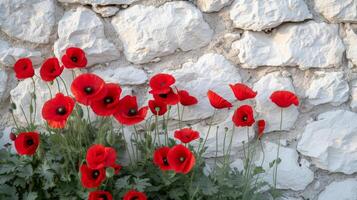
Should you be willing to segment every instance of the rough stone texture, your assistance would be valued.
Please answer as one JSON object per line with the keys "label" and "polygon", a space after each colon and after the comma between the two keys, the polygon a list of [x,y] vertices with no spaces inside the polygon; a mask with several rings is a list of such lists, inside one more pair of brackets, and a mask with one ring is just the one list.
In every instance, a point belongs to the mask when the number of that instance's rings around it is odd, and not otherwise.
{"label": "rough stone texture", "polygon": [[137,1],[139,0],[58,0],[59,2],[68,3],[79,3],[84,5],[87,4],[92,4],[109,5],[116,4],[120,5],[121,4],[125,4],[127,5]]}
{"label": "rough stone texture", "polygon": [[93,11],[94,11],[99,14],[103,17],[110,17],[115,15],[119,10],[119,8],[114,6],[104,6],[104,7],[100,5],[96,4],[94,5],[93,6]]}
{"label": "rough stone texture", "polygon": [[220,10],[224,7],[228,5],[233,1],[231,0],[197,0],[197,6],[199,7],[201,11],[206,12],[216,12]]}
{"label": "rough stone texture", "polygon": [[337,110],[323,113],[318,116],[316,121],[311,122],[307,125],[297,146],[297,150],[304,155],[311,157],[313,163],[316,167],[327,170],[331,172],[341,172],[347,174],[351,174],[357,172],[357,149],[356,145],[357,141],[356,133],[357,129],[357,123],[355,123],[357,119],[357,114],[346,110]]}
{"label": "rough stone texture", "polygon": [[110,82],[117,83],[121,85],[138,85],[146,83],[148,79],[148,77],[145,71],[134,66],[121,66],[119,67],[114,65],[112,66],[102,68],[98,68],[97,67],[95,71],[92,72],[103,78],[106,82]]}
{"label": "rough stone texture", "polygon": [[[182,68],[168,72],[176,78],[176,85],[178,89],[184,89],[188,91],[199,100],[198,104],[196,105],[185,108],[184,115],[184,120],[204,119],[213,115],[214,110],[210,104],[207,97],[207,91],[210,89],[216,92],[228,100],[232,102],[235,98],[228,85],[232,83],[241,82],[241,77],[236,68],[222,55],[209,53],[204,55],[197,60],[197,62],[190,62],[183,64]],[[173,117],[177,116],[175,108],[173,108]]]}
{"label": "rough stone texture", "polygon": [[[260,114],[260,118],[264,119],[267,122],[265,132],[269,132],[277,130],[280,130],[280,117],[281,109],[271,101],[269,97],[270,97],[273,92],[279,90],[287,90],[293,92],[295,91],[290,77],[284,77],[279,73],[270,73],[260,78],[260,80],[254,84],[253,90],[257,91],[258,93],[256,97],[256,111]],[[294,106],[289,106],[291,107],[283,109],[283,117],[282,130],[290,130],[294,125],[298,117],[299,113],[298,109]]]}
{"label": "rough stone texture", "polygon": [[309,87],[306,91],[306,95],[309,103],[314,105],[318,105],[326,103],[330,103],[335,106],[340,105],[348,100],[349,96],[349,86],[342,72],[329,72],[325,73],[317,72],[315,77]]}
{"label": "rough stone texture", "polygon": [[34,51],[29,49],[17,47],[13,47],[7,42],[0,39],[0,65],[2,65],[12,67],[19,58],[26,57],[30,58],[32,61],[33,65],[37,65],[41,63],[43,59],[41,56],[41,52],[37,51]]}
{"label": "rough stone texture", "polygon": [[8,97],[7,88],[8,87],[7,84],[9,78],[7,72],[3,69],[0,68],[0,103],[1,103]]}
{"label": "rough stone texture", "polygon": [[350,178],[352,179],[348,179],[341,181],[337,181],[333,182],[327,186],[325,190],[319,195],[318,200],[337,200],[335,199],[342,200],[352,200],[357,199],[357,180]]}
{"label": "rough stone texture", "polygon": [[350,105],[351,109],[355,112],[357,112],[357,79],[356,79],[352,81],[351,86],[351,101]]}
{"label": "rough stone texture", "polygon": [[144,63],[149,62],[156,58],[174,53],[178,49],[185,51],[202,47],[208,44],[212,37],[213,33],[208,24],[203,20],[202,15],[193,5],[183,1],[179,1],[177,2],[170,2],[158,7],[137,5],[120,12],[113,18],[112,23],[121,41],[123,42],[125,55],[128,60],[134,63]]}
{"label": "rough stone texture", "polygon": [[86,53],[88,60],[88,66],[98,63],[102,63],[107,62],[114,60],[119,59],[120,54],[114,45],[108,40],[106,38],[104,31],[104,26],[100,18],[92,11],[83,7],[79,7],[75,10],[67,11],[59,22],[58,34],[59,38],[54,45],[55,55],[60,58],[65,52],[66,48],[74,46],[82,48]]}
{"label": "rough stone texture", "polygon": [[243,67],[248,68],[256,68],[260,66],[299,66],[300,69],[319,68],[327,68],[341,65],[342,61],[342,57],[345,49],[341,39],[338,35],[338,26],[321,22],[319,23],[312,21],[300,24],[289,24],[283,25],[271,34],[267,34],[260,32],[245,32],[242,38],[232,44],[232,48],[237,51],[239,51],[238,58]]}
{"label": "rough stone texture", "polygon": [[346,38],[345,36],[344,41],[346,48],[346,55],[349,60],[355,65],[357,66],[357,34],[353,29],[349,28],[346,31]]}
{"label": "rough stone texture", "polygon": [[[314,177],[314,173],[309,169],[310,164],[306,159],[299,160],[298,155],[295,149],[281,147],[279,155],[282,161],[278,166],[278,173],[277,186],[279,189],[283,189],[302,190],[313,181]],[[262,154],[260,152],[259,159],[255,162],[259,167],[263,161],[263,169],[267,172],[263,174],[263,179],[273,185],[273,174],[274,168],[269,168],[269,163],[276,159],[276,154],[278,146],[277,144],[269,142],[265,142],[264,144],[265,158],[264,163]]]}
{"label": "rough stone texture", "polygon": [[315,6],[318,12],[319,12],[326,18],[330,21],[333,22],[357,22],[357,1],[355,0],[342,0],[344,1],[338,0],[314,0]]}
{"label": "rough stone texture", "polygon": [[235,27],[247,30],[260,31],[266,29],[273,28],[279,25],[284,22],[292,21],[296,22],[311,18],[312,16],[309,11],[307,6],[303,0],[286,0],[282,1],[278,0],[235,0],[232,5],[230,11],[230,19],[232,20]]}
{"label": "rough stone texture", "polygon": [[0,0],[0,30],[4,31],[7,35],[23,40],[36,43],[48,43],[51,34],[55,24],[55,4],[53,0]]}

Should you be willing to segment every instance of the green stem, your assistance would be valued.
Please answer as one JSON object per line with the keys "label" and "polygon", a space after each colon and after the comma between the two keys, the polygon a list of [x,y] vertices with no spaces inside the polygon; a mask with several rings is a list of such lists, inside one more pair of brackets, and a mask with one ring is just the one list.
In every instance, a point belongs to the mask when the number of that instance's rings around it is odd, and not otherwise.
{"label": "green stem", "polygon": [[200,144],[198,149],[197,152],[199,152],[199,158],[200,160],[203,153],[203,150],[208,139],[209,134],[213,123],[214,117],[216,113],[216,109],[214,109],[214,112],[210,122],[209,126],[205,139],[203,143],[202,147],[201,149]]}
{"label": "green stem", "polygon": [[30,124],[27,118],[23,108],[21,104],[20,106],[20,110],[21,108],[22,114],[23,114],[27,124],[28,124],[29,127],[30,125]]}
{"label": "green stem", "polygon": [[50,94],[50,98],[52,99],[53,97],[52,92],[48,83],[49,82],[45,82]]}
{"label": "green stem", "polygon": [[177,103],[177,111],[179,123],[179,129],[181,129],[181,125],[180,114],[179,103]]}
{"label": "green stem", "polygon": [[35,123],[36,119],[37,108],[36,99],[36,95],[35,90],[36,92],[36,86],[35,81],[32,76],[31,80],[32,79],[34,89],[33,90],[33,94],[32,98],[34,99],[34,112],[33,123]]}
{"label": "green stem", "polygon": [[66,83],[62,77],[60,75],[59,77],[63,84],[66,92],[67,96],[69,96],[69,93],[67,88]]}
{"label": "green stem", "polygon": [[60,85],[58,79],[55,79],[57,84],[58,92],[60,93],[61,92]]}
{"label": "green stem", "polygon": [[[161,146],[160,135],[159,134],[159,130],[158,125],[159,127],[158,122],[158,117],[159,116],[155,115],[155,133],[154,142],[155,144],[156,136],[158,137],[158,142],[159,146]],[[165,137],[166,139],[166,136]],[[166,140],[165,141],[166,143]]]}
{"label": "green stem", "polygon": [[168,134],[168,127],[170,114],[171,106],[169,106],[167,117],[167,123],[165,125],[165,145],[168,146],[169,139]]}
{"label": "green stem", "polygon": [[217,164],[218,150],[218,132],[219,126],[217,126],[216,129],[216,146],[215,161],[215,166],[214,164],[215,168],[217,168]]}
{"label": "green stem", "polygon": [[126,150],[127,150],[130,163],[131,166],[132,162],[132,161],[129,149],[125,135],[124,128],[124,127],[125,126],[121,125],[122,134],[123,134],[124,143]]}
{"label": "green stem", "polygon": [[139,140],[139,135],[135,124],[134,126],[135,137],[136,143],[136,157],[138,160],[139,156],[139,149],[138,151],[139,144],[138,146]]}
{"label": "green stem", "polygon": [[274,188],[276,189],[277,185],[277,181],[278,175],[277,177],[278,172],[278,168],[279,162],[278,164],[280,149],[281,143],[280,139],[281,140],[282,123],[283,119],[283,108],[281,108],[280,117],[280,130],[278,136],[278,146],[276,158],[275,163],[275,167],[274,180],[273,178],[274,182]]}
{"label": "green stem", "polygon": [[17,129],[19,129],[19,127],[13,113],[13,111],[11,111],[11,114],[14,122]]}

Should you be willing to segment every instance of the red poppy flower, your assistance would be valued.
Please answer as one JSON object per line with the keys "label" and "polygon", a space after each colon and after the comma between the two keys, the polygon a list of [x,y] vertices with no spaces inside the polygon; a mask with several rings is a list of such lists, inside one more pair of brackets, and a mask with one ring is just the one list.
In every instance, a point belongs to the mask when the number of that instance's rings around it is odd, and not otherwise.
{"label": "red poppy flower", "polygon": [[297,96],[293,93],[289,91],[274,91],[270,97],[271,101],[273,102],[280,107],[285,108],[286,108],[292,105],[293,104],[296,106],[300,105],[299,104],[299,100]]}
{"label": "red poppy flower", "polygon": [[147,198],[145,194],[141,192],[139,192],[135,190],[131,190],[129,191],[124,195],[123,200],[147,200]]}
{"label": "red poppy flower", "polygon": [[59,76],[60,76],[64,68],[60,66],[58,59],[55,57],[54,57],[47,59],[42,65],[40,71],[40,75],[43,81],[52,81]]}
{"label": "red poppy flower", "polygon": [[150,109],[153,114],[156,115],[160,116],[164,115],[167,111],[167,104],[164,103],[160,101],[156,100],[150,100],[148,103]]}
{"label": "red poppy flower", "polygon": [[124,125],[133,125],[139,123],[145,119],[147,113],[148,107],[148,106],[143,107],[139,109],[138,108],[136,97],[128,95],[121,99],[119,103],[118,112],[114,114],[115,119]]}
{"label": "red poppy flower", "polygon": [[78,102],[84,105],[90,105],[91,102],[95,100],[102,99],[105,94],[106,94],[105,87],[105,83],[103,79],[102,79],[98,76],[94,74],[86,73],[87,74],[82,74],[77,77],[73,81],[71,86],[71,90],[73,94]]}
{"label": "red poppy flower", "polygon": [[248,99],[255,98],[257,94],[258,93],[254,91],[250,88],[244,84],[238,83],[234,85],[231,84],[229,85],[231,88],[236,98],[241,101]]}
{"label": "red poppy flower", "polygon": [[193,167],[195,163],[195,158],[193,154],[188,148],[183,145],[179,144],[180,145],[175,145],[175,146],[171,148],[167,155],[168,161],[172,168],[176,173],[181,173],[186,174],[190,172],[190,171]]}
{"label": "red poppy flower", "polygon": [[81,182],[83,187],[88,188],[95,188],[99,187],[104,180],[105,180],[106,176],[105,172],[105,168],[97,169],[92,169],[87,166],[87,164],[82,164],[80,168],[81,176]]}
{"label": "red poppy flower", "polygon": [[65,67],[69,69],[77,68],[81,68],[86,67],[87,63],[87,59],[85,53],[81,48],[71,47],[66,49],[66,54],[62,56],[62,62]]}
{"label": "red poppy flower", "polygon": [[40,142],[40,138],[38,133],[36,132],[23,132],[19,134],[18,135],[14,141],[16,150],[19,155],[33,155],[36,151],[38,147]]}
{"label": "red poppy flower", "polygon": [[198,103],[198,101],[196,97],[192,96],[185,90],[180,90],[179,89],[178,94],[180,98],[180,103],[184,106],[189,106],[194,105]]}
{"label": "red poppy flower", "polygon": [[253,125],[255,121],[254,118],[253,114],[253,110],[251,106],[249,105],[243,105],[236,109],[236,110],[233,115],[232,120],[237,127],[243,126],[241,127],[249,126]]}
{"label": "red poppy flower", "polygon": [[49,126],[53,128],[64,128],[66,124],[68,118],[72,112],[75,104],[74,100],[70,97],[69,96],[65,96],[61,93],[57,93],[55,97],[45,102],[42,108],[42,117],[47,121]]}
{"label": "red poppy flower", "polygon": [[258,128],[258,137],[259,139],[263,136],[266,124],[265,120],[258,120],[257,124]]}
{"label": "red poppy flower", "polygon": [[179,95],[174,92],[172,88],[169,88],[169,92],[165,93],[157,94],[153,94],[154,99],[162,102],[168,105],[176,105],[180,100]]}
{"label": "red poppy flower", "polygon": [[152,90],[151,89],[150,93],[155,94],[159,94],[166,93],[170,92],[170,86],[174,84],[176,80],[175,79],[172,75],[161,73],[159,73],[152,77],[149,82],[149,86],[150,86]]}
{"label": "red poppy flower", "polygon": [[100,116],[109,116],[115,113],[118,109],[120,95],[122,91],[122,90],[119,85],[112,83],[108,83],[110,84],[105,84],[104,89],[106,93],[101,99],[93,100],[90,105],[94,113],[95,113]]}
{"label": "red poppy flower", "polygon": [[14,68],[15,74],[17,79],[22,80],[28,78],[30,78],[34,76],[34,69],[32,63],[32,61],[28,58],[22,58],[18,60],[17,60],[14,66]]}
{"label": "red poppy flower", "polygon": [[110,166],[114,169],[114,173],[115,175],[119,174],[119,173],[122,168],[122,166],[118,164],[114,163],[114,164]]}
{"label": "red poppy flower", "polygon": [[89,195],[88,200],[112,200],[113,198],[111,194],[109,192],[100,190],[101,191],[94,191],[89,193]]}
{"label": "red poppy flower", "polygon": [[110,167],[115,164],[116,158],[117,157],[115,149],[98,144],[95,144],[88,148],[86,156],[87,165],[92,169],[99,169],[105,167]]}
{"label": "red poppy flower", "polygon": [[160,148],[159,148],[155,150],[153,157],[153,161],[155,165],[157,165],[160,169],[165,171],[166,170],[171,170],[171,166],[169,165],[167,156],[170,149],[169,147],[165,146]]}
{"label": "red poppy flower", "polygon": [[216,93],[211,90],[210,89],[207,93],[207,95],[211,105],[215,108],[218,109],[231,108],[232,106],[232,104],[222,97]]}
{"label": "red poppy flower", "polygon": [[199,132],[195,131],[190,128],[182,128],[184,129],[177,130],[175,131],[174,136],[175,138],[180,140],[183,143],[188,143],[194,140],[199,138]]}

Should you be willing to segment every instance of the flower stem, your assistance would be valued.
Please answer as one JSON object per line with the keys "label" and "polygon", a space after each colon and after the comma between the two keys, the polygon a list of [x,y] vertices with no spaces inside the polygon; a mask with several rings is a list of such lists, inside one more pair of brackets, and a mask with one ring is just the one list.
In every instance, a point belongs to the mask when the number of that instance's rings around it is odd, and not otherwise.
{"label": "flower stem", "polygon": [[218,132],[219,126],[217,126],[216,129],[216,146],[215,161],[215,166],[214,164],[215,168],[217,168],[217,164],[218,150]]}
{"label": "flower stem", "polygon": [[23,114],[27,124],[28,124],[29,127],[30,125],[30,124],[27,118],[23,108],[21,104],[20,106],[20,110],[21,108],[22,114]]}
{"label": "flower stem", "polygon": [[124,143],[126,150],[127,150],[130,163],[131,166],[132,162],[132,161],[129,149],[125,135],[124,128],[123,124],[122,126],[121,124],[122,136],[123,134]]}
{"label": "flower stem", "polygon": [[57,84],[58,92],[60,93],[61,92],[60,85],[58,79],[55,79]]}
{"label": "flower stem", "polygon": [[211,119],[207,133],[204,141],[202,145],[202,148],[200,147],[201,145],[199,145],[197,152],[199,152],[199,157],[200,159],[203,153],[203,150],[208,139],[209,134],[213,123],[214,117],[216,113],[216,109],[214,109],[214,112],[211,118]]}
{"label": "flower stem", "polygon": [[275,170],[273,179],[274,181],[274,186],[275,190],[277,186],[277,180],[278,168],[279,162],[278,164],[280,149],[281,143],[280,139],[281,141],[281,135],[283,119],[283,108],[281,108],[280,117],[280,130],[278,136],[278,146],[276,158],[275,163]]}
{"label": "flower stem", "polygon": [[[158,122],[158,117],[159,116],[155,115],[155,133],[154,142],[155,144],[156,136],[158,137],[158,142],[159,146],[161,146],[160,135],[159,134],[159,130],[158,125],[159,127]],[[166,139],[166,136],[165,137]]]}
{"label": "flower stem", "polygon": [[36,86],[35,81],[32,76],[31,80],[32,79],[34,89],[33,90],[33,94],[32,98],[34,99],[34,112],[33,123],[35,123],[36,119],[37,106],[36,101],[36,95],[35,90],[36,92]]}
{"label": "flower stem", "polygon": [[46,82],[45,82],[50,94],[50,98],[52,99],[53,97],[52,92],[48,83]]}
{"label": "flower stem", "polygon": [[177,112],[179,123],[179,129],[181,129],[181,125],[180,112],[179,105],[177,102]]}
{"label": "flower stem", "polygon": [[60,75],[59,78],[62,82],[64,86],[67,96],[69,96],[69,93],[67,88],[66,83],[62,77]]}

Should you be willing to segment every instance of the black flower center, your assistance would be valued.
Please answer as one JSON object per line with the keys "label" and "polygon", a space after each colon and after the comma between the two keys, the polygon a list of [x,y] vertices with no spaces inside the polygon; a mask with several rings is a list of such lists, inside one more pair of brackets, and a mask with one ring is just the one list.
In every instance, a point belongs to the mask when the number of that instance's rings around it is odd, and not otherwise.
{"label": "black flower center", "polygon": [[95,170],[92,172],[92,176],[95,180],[99,175],[100,174],[99,170]]}
{"label": "black flower center", "polygon": [[56,70],[53,66],[50,70],[50,73],[52,73],[56,72]]}
{"label": "black flower center", "polygon": [[158,95],[162,98],[167,98],[168,95],[166,94],[160,94]]}
{"label": "black flower center", "polygon": [[130,110],[129,108],[128,115],[131,116],[135,116],[137,114],[137,110],[133,108],[131,108]]}
{"label": "black flower center", "polygon": [[78,58],[74,56],[70,58],[72,59],[71,60],[76,63],[78,60]]}
{"label": "black flower center", "polygon": [[163,160],[163,162],[165,166],[169,166],[169,165],[168,161],[166,157],[164,157]]}
{"label": "black flower center", "polygon": [[92,87],[89,86],[84,88],[84,92],[87,94],[90,94],[94,92],[92,91],[94,91]]}
{"label": "black flower center", "polygon": [[65,115],[66,113],[67,112],[65,107],[59,107],[58,109],[57,107],[56,113],[60,115]]}
{"label": "black flower center", "polygon": [[242,120],[245,121],[249,120],[248,119],[248,117],[247,116],[243,116]]}
{"label": "black flower center", "polygon": [[180,162],[184,162],[185,161],[185,157],[181,157],[179,158]]}
{"label": "black flower center", "polygon": [[107,104],[109,104],[113,102],[115,100],[111,97],[105,97],[104,99],[104,103]]}
{"label": "black flower center", "polygon": [[107,196],[105,194],[101,194],[100,196],[99,194],[99,198],[101,198],[103,200],[108,200]]}
{"label": "black flower center", "polygon": [[136,196],[135,196],[130,199],[131,200],[136,200],[140,199]]}
{"label": "black flower center", "polygon": [[31,139],[27,139],[26,142],[26,144],[29,146],[33,145],[34,143],[33,139],[29,138]]}

